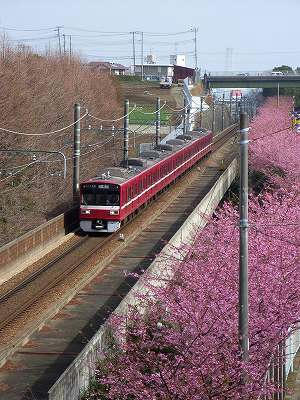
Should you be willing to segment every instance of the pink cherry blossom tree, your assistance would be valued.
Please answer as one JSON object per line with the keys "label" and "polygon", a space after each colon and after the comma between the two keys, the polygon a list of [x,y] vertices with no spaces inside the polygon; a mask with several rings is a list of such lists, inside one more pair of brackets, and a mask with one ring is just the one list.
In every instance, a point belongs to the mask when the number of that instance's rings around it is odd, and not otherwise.
{"label": "pink cherry blossom tree", "polygon": [[276,383],[266,383],[265,378],[271,361],[278,366],[284,363],[284,357],[278,355],[278,348],[284,348],[286,338],[290,335],[299,320],[300,301],[299,240],[299,219],[300,209],[298,176],[299,166],[299,138],[290,128],[277,134],[272,133],[288,127],[291,99],[281,100],[281,107],[277,110],[273,99],[268,100],[254,120],[251,127],[251,167],[264,171],[268,179],[268,187],[258,196],[251,195],[249,206],[250,229],[249,234],[249,361],[243,363],[240,358],[238,343],[238,288],[239,246],[238,213],[234,205],[227,203],[217,212],[206,228],[197,234],[194,244],[188,248],[188,255],[183,262],[171,258],[166,261],[174,273],[174,278],[166,285],[153,284],[153,278],[159,281],[160,277],[142,277],[154,296],[138,296],[142,308],[132,306],[126,316],[117,316],[111,319],[112,328],[121,340],[104,355],[96,374],[97,386],[86,395],[86,399],[139,400],[181,400],[242,399],[253,400],[280,390]]}

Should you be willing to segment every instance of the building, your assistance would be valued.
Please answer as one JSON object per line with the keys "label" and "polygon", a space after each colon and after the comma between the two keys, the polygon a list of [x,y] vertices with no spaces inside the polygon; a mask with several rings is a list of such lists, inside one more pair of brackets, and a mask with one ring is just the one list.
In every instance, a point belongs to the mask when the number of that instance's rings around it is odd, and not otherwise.
{"label": "building", "polygon": [[[150,55],[146,57],[146,62],[143,66],[143,73],[144,79],[153,80],[159,80],[163,77],[171,77],[173,81],[177,83],[179,79],[184,79],[188,77],[193,82],[195,78],[195,69],[185,67],[185,55],[170,55],[170,64],[155,64],[156,59],[154,55]],[[142,64],[136,64],[134,71],[134,75],[138,76],[142,76]]]}
{"label": "building", "polygon": [[175,65],[173,66],[178,66],[185,67],[186,65],[185,55],[170,55],[170,64]]}
{"label": "building", "polygon": [[125,73],[127,69],[126,67],[120,64],[107,62],[89,62],[88,66],[94,70],[106,72],[108,72],[112,75],[125,75]]}
{"label": "building", "polygon": [[189,68],[177,65],[174,65],[174,71],[173,78],[173,82],[178,83],[178,80],[181,79],[189,78],[190,83],[195,81],[195,69],[191,68]]}
{"label": "building", "polygon": [[143,67],[141,64],[139,64],[135,65],[135,67],[134,73],[137,77],[142,75],[142,67],[143,69],[143,75],[145,79],[154,80],[160,80],[162,76],[163,77],[172,77],[173,79],[174,71],[174,66],[169,64],[144,64]]}
{"label": "building", "polygon": [[146,56],[146,64],[156,64],[157,60],[156,56],[152,54],[150,54]]}

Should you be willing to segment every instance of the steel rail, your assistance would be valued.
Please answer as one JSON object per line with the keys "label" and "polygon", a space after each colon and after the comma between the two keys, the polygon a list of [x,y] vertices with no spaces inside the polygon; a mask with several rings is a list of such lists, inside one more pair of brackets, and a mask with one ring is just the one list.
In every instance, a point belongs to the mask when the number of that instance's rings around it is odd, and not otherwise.
{"label": "steel rail", "polygon": [[[2,329],[18,316],[24,312],[33,304],[45,294],[54,287],[61,282],[71,273],[91,257],[108,242],[109,242],[114,235],[113,233],[111,236],[107,237],[92,249],[89,253],[85,255],[76,262],[66,269],[47,284],[32,297],[26,301],[16,310],[9,314],[9,316],[0,322],[0,330]],[[7,299],[11,298],[23,289],[29,284],[33,282],[44,273],[44,272],[52,267],[77,248],[78,248],[85,242],[90,239],[87,235],[84,240],[79,243],[60,255],[58,257],[47,264],[42,268],[34,273],[21,283],[1,297],[2,302],[5,301],[3,298]]]}
{"label": "steel rail", "polygon": [[[82,257],[76,262],[72,264],[47,284],[32,297],[26,301],[6,318],[0,322],[0,331],[13,320],[23,313],[40,298],[50,290],[61,282],[71,273],[86,262],[89,259],[99,250],[119,234],[128,223],[132,222],[137,215],[138,214],[132,216],[132,218],[122,225],[121,229],[114,233],[106,237],[89,252]],[[4,294],[0,296],[0,305],[11,298],[31,283],[32,283],[44,273],[61,261],[75,250],[80,248],[85,243],[91,239],[89,236],[85,236],[84,238],[63,252],[58,256],[36,271],[27,277],[19,284]],[[214,148],[213,152],[219,149],[228,139],[228,137],[238,132],[238,126],[236,123],[235,125],[228,127],[213,138],[213,145],[219,144]],[[198,162],[193,166],[197,166]]]}

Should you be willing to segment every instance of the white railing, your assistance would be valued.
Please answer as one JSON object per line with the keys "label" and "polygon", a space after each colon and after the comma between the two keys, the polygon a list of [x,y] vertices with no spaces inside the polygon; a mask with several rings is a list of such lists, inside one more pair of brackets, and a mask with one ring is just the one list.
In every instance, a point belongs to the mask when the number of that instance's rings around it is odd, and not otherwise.
{"label": "white railing", "polygon": [[298,322],[298,325],[294,331],[289,337],[286,341],[285,354],[286,354],[285,361],[285,374],[287,380],[287,378],[289,373],[294,371],[294,360],[300,347],[300,325]]}

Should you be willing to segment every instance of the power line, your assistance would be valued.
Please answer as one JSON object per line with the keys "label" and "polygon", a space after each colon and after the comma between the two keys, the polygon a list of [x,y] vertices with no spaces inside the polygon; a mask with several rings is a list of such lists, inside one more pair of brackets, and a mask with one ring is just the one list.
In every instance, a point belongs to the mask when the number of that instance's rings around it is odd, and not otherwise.
{"label": "power line", "polygon": [[93,115],[88,113],[87,115],[94,119],[98,120],[102,122],[114,122],[122,120],[128,116],[136,109],[136,104],[133,109],[130,111],[129,111],[127,115],[122,115],[124,116],[114,119],[102,119],[98,117],[93,116]]}
{"label": "power line", "polygon": [[28,38],[12,39],[7,38],[6,40],[9,42],[25,42],[32,41],[47,40],[57,38],[57,36],[49,36],[45,37],[40,37]]}
{"label": "power line", "polygon": [[252,142],[265,138],[269,136],[275,135],[276,134],[281,133],[288,130],[292,130],[292,128],[290,127],[286,127],[288,128],[284,128],[280,130],[273,132],[272,132],[268,134],[257,138],[251,139],[249,140]]}
{"label": "power line", "polygon": [[34,32],[39,31],[52,31],[56,28],[54,27],[46,28],[32,29],[16,28],[12,28],[1,26],[0,25],[0,29],[14,31]]}

